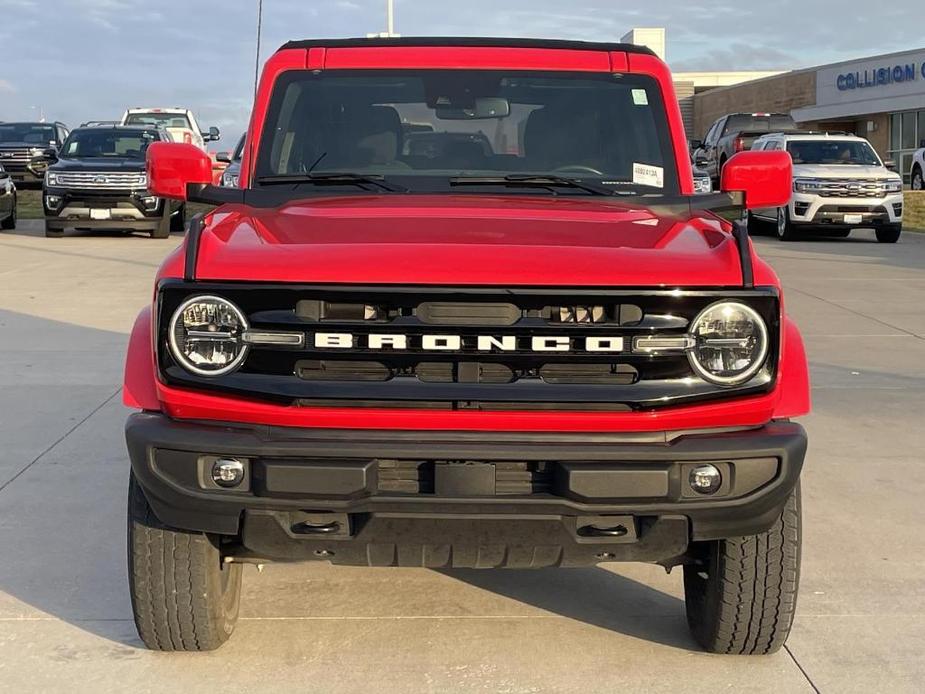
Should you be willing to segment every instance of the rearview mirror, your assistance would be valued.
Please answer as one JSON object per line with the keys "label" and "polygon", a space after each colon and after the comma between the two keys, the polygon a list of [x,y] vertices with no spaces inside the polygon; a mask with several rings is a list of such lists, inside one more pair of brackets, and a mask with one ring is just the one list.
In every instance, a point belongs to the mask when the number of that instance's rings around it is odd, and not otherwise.
{"label": "rearview mirror", "polygon": [[790,202],[792,191],[792,160],[788,152],[781,151],[743,151],[734,155],[726,162],[721,175],[721,189],[723,193],[742,194],[744,198],[743,203],[747,210],[763,208],[782,207]]}
{"label": "rearview mirror", "polygon": [[149,190],[151,195],[175,200],[186,201],[188,196],[188,189],[190,185],[202,186],[211,184],[213,179],[212,162],[210,156],[194,145],[183,143],[154,142],[147,148],[146,164]]}
{"label": "rearview mirror", "polygon": [[471,108],[462,108],[452,105],[438,105],[435,110],[437,118],[444,120],[471,120],[504,118],[510,116],[510,104],[508,100],[503,98],[493,98],[481,97],[475,99]]}

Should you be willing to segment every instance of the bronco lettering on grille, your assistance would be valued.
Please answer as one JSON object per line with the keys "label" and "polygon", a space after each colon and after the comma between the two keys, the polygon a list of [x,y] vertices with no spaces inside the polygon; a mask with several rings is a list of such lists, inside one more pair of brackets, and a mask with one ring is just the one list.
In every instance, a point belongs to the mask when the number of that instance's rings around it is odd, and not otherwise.
{"label": "bronco lettering on grille", "polygon": [[385,334],[356,335],[351,333],[318,333],[314,334],[313,344],[318,349],[352,349],[439,352],[565,352],[618,353],[624,351],[624,338],[615,336],[573,337],[558,335],[534,336],[492,335],[425,334],[421,335]]}

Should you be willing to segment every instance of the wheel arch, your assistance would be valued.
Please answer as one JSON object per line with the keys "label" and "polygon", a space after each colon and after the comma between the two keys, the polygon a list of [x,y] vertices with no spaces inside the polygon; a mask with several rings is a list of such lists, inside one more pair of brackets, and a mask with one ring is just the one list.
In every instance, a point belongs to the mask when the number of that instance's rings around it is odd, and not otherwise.
{"label": "wheel arch", "polygon": [[159,412],[162,408],[157,393],[153,339],[152,310],[149,305],[139,313],[135,321],[129,341],[125,365],[123,387],[123,403],[130,408]]}
{"label": "wheel arch", "polygon": [[778,385],[780,397],[774,411],[774,418],[779,419],[798,417],[808,414],[811,410],[811,387],[808,363],[803,338],[797,326],[790,318],[786,316],[782,329],[781,353],[778,376]]}

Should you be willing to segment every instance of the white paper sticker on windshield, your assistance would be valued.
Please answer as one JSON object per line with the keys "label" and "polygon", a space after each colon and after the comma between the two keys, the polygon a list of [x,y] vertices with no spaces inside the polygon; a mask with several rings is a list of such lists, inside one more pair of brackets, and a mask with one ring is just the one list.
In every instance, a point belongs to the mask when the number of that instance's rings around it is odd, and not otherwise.
{"label": "white paper sticker on windshield", "polygon": [[647,93],[645,89],[632,89],[632,96],[634,104],[638,106],[645,106],[649,104],[648,100]]}
{"label": "white paper sticker on windshield", "polygon": [[660,188],[664,188],[664,168],[655,166],[637,163],[633,164],[633,183],[639,185],[643,185]]}

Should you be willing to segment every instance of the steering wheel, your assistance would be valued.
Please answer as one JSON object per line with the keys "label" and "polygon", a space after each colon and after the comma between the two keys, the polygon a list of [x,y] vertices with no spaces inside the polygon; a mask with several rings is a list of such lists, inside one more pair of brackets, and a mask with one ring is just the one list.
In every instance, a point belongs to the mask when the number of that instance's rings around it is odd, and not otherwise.
{"label": "steering wheel", "polygon": [[604,176],[603,172],[600,171],[589,166],[579,165],[569,165],[567,166],[559,167],[553,170],[552,174],[567,173],[586,173],[598,176]]}

